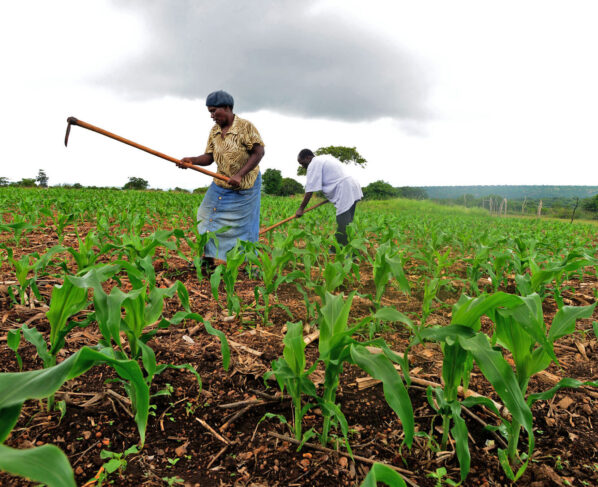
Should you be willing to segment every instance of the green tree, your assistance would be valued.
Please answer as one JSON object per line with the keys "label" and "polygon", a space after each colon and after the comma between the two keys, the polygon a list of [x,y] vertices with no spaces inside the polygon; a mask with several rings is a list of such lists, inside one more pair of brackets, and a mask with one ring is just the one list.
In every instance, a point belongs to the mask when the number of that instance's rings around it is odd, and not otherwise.
{"label": "green tree", "polygon": [[37,184],[41,187],[47,188],[49,179],[47,175],[43,169],[40,169],[36,178]]}
{"label": "green tree", "polygon": [[149,182],[141,178],[135,177],[129,177],[129,181],[123,186],[123,189],[125,189],[144,190],[148,188]]}
{"label": "green tree", "polygon": [[280,186],[278,194],[282,196],[287,196],[295,194],[300,194],[304,192],[304,188],[302,184],[292,178],[283,178]]}
{"label": "green tree", "polygon": [[274,195],[279,194],[279,193],[283,178],[282,179],[281,171],[276,169],[268,169],[263,173],[263,177],[264,193]]}
{"label": "green tree", "polygon": [[331,155],[342,162],[348,164],[352,163],[363,168],[367,165],[367,160],[361,156],[358,152],[355,147],[333,146],[319,148],[315,151],[315,155],[322,155],[326,154]]}
{"label": "green tree", "polygon": [[582,202],[582,208],[587,211],[594,212],[598,212],[598,195],[593,196],[595,197],[584,199]]}
{"label": "green tree", "polygon": [[9,179],[6,177],[0,177],[0,187],[3,186],[8,186],[9,184]]}
{"label": "green tree", "polygon": [[[322,147],[316,150],[314,154],[316,155],[330,155],[342,162],[346,164],[350,164],[352,163],[363,168],[367,165],[367,160],[359,154],[355,147],[335,146],[330,146],[326,147]],[[299,165],[297,172],[298,177],[306,175],[306,169]]]}
{"label": "green tree", "polygon": [[379,180],[371,183],[367,186],[362,189],[364,197],[364,199],[386,199],[395,198],[399,196],[399,191],[388,183],[381,180]]}
{"label": "green tree", "polygon": [[34,178],[24,178],[19,181],[12,184],[15,186],[22,187],[35,187],[36,185],[36,179]]}

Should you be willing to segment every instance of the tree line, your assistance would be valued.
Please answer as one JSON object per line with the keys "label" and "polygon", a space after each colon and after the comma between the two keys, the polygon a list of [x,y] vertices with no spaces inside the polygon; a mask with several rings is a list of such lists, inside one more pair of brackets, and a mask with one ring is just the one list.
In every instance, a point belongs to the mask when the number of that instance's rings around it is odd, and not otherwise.
{"label": "tree line", "polygon": [[[362,188],[365,200],[377,200],[397,198],[418,199],[430,199],[440,204],[487,208],[491,212],[504,203],[505,213],[514,214],[537,214],[540,208],[545,215],[565,218],[572,217],[579,207],[581,217],[598,218],[598,186],[479,186],[395,187],[386,181],[378,180]],[[269,195],[287,196],[304,193],[304,186],[293,178],[283,177],[279,169],[267,169],[263,175],[263,191]],[[315,151],[316,155],[330,154],[345,164],[354,164],[360,167],[366,167],[367,161],[354,147],[328,146]],[[11,183],[7,177],[0,177],[0,186],[35,187],[48,188],[49,178],[44,170],[40,169],[35,178],[25,178]],[[129,181],[122,186],[123,190],[149,190],[149,181],[139,177],[129,177]],[[84,188],[80,183],[59,185],[72,189]],[[197,188],[193,193],[204,193],[208,188]],[[304,175],[306,170],[300,166],[296,174]],[[484,190],[500,189],[500,193],[491,191],[480,193]],[[546,198],[537,195],[557,194]],[[188,191],[181,188],[174,188],[175,191]]]}

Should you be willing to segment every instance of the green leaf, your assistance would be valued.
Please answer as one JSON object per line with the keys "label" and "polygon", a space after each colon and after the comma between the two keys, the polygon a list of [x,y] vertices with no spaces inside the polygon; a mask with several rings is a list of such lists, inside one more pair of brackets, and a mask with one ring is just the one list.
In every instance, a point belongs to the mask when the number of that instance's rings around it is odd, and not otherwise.
{"label": "green leaf", "polygon": [[287,325],[287,332],[283,340],[285,346],[283,350],[283,355],[286,362],[295,375],[299,376],[300,374],[304,372],[306,362],[304,350],[306,345],[303,339],[303,326],[301,322],[293,323],[288,322]]}
{"label": "green leaf", "polygon": [[4,442],[16,424],[21,411],[21,404],[18,404],[4,408],[0,408],[0,444]]}
{"label": "green leaf", "polygon": [[20,344],[21,336],[21,329],[15,329],[13,330],[9,330],[7,334],[7,346],[15,353],[17,362],[20,370],[22,370],[22,360],[20,355],[18,352],[18,348]]}
{"label": "green leaf", "polygon": [[21,328],[25,340],[34,345],[39,356],[42,360],[44,364],[44,367],[49,367],[47,366],[53,365],[53,358],[49,352],[45,341],[43,337],[39,331],[35,328],[29,328],[25,323]]}
{"label": "green leaf", "polygon": [[479,331],[479,321],[481,317],[497,307],[504,307],[511,308],[518,305],[523,301],[517,296],[501,292],[490,295],[482,295],[477,298],[473,299],[464,295],[459,300],[453,307],[453,314],[451,323],[466,326]]}
{"label": "green leaf", "polygon": [[593,382],[582,382],[576,379],[570,378],[562,378],[556,385],[550,389],[542,392],[541,393],[529,394],[527,398],[527,402],[530,407],[538,400],[548,400],[552,398],[560,389],[565,388],[576,388],[580,387],[584,385],[593,385]]}
{"label": "green leaf", "polygon": [[468,475],[470,470],[470,464],[471,458],[468,443],[468,430],[465,422],[461,416],[461,405],[458,401],[450,402],[451,416],[453,422],[453,426],[451,429],[451,433],[456,443],[456,449],[459,462],[461,480],[464,481]]}
{"label": "green leaf", "polygon": [[597,304],[596,302],[592,305],[586,306],[565,306],[558,311],[553,319],[548,335],[550,340],[554,341],[562,337],[575,331],[575,324],[578,319],[591,317]]}
{"label": "green leaf", "polygon": [[224,270],[224,266],[220,263],[213,272],[210,278],[210,284],[213,297],[218,302],[219,298],[218,291],[219,286],[222,278],[222,274]]}
{"label": "green leaf", "polygon": [[149,390],[138,363],[132,360],[120,360],[116,358],[114,350],[110,348],[98,350],[87,347],[83,347],[77,352],[59,364],[45,369],[15,373],[0,373],[0,391],[5,391],[0,397],[0,410],[21,404],[28,399],[42,399],[55,393],[65,381],[79,376],[95,365],[101,363],[107,363],[115,369],[119,376],[130,384],[131,400],[135,413],[135,421],[138,427],[142,443],[144,443],[149,407]]}
{"label": "green leaf", "polygon": [[67,457],[60,449],[53,445],[46,445],[35,448],[20,450],[11,448],[5,445],[0,445],[0,469],[11,474],[27,478],[35,482],[40,482],[52,487],[76,487],[73,471]]}
{"label": "green leaf", "polygon": [[409,448],[412,444],[414,433],[414,415],[411,401],[401,378],[389,359],[385,356],[381,354],[373,354],[364,347],[359,345],[351,345],[351,357],[355,363],[372,377],[382,381],[384,393],[387,402],[400,419],[405,433],[405,442]]}
{"label": "green leaf", "polygon": [[221,345],[221,352],[223,360],[223,367],[228,370],[230,363],[230,349],[226,335],[221,331],[215,328],[206,320],[197,313],[189,313],[181,311],[175,314],[169,321],[171,324],[176,325],[186,319],[191,319],[203,323],[205,328],[208,333],[219,338]]}
{"label": "green leaf", "polygon": [[466,339],[460,338],[459,342],[463,348],[472,353],[478,365],[512,415],[520,424],[524,426],[531,438],[532,434],[533,420],[531,411],[528,406],[519,387],[514,373],[510,366],[503,357],[501,353],[495,350],[491,347],[487,336],[481,333],[477,333],[473,338]]}
{"label": "green leaf", "polygon": [[355,293],[353,292],[349,295],[346,301],[342,295],[336,296],[326,292],[324,300],[325,304],[321,309],[320,314],[320,326],[319,349],[321,358],[329,356],[334,347],[344,335],[347,330],[347,325],[353,297]]}
{"label": "green leaf", "polygon": [[407,316],[393,307],[382,307],[375,313],[374,317],[384,322],[399,322],[404,324],[408,326],[412,331],[415,327],[413,321]]}
{"label": "green leaf", "polygon": [[364,479],[360,487],[376,487],[379,481],[391,487],[407,487],[407,485],[399,473],[392,469],[388,466],[380,463],[374,463],[367,475]]}
{"label": "green leaf", "polygon": [[109,474],[114,472],[125,465],[127,464],[124,460],[117,458],[113,458],[104,464],[103,466],[106,472]]}
{"label": "green leaf", "polygon": [[46,314],[51,326],[50,339],[51,350],[54,355],[58,352],[57,346],[63,335],[63,332],[70,317],[87,307],[88,303],[87,296],[87,289],[75,287],[70,280],[65,280],[61,286],[54,286],[52,292],[49,310]]}

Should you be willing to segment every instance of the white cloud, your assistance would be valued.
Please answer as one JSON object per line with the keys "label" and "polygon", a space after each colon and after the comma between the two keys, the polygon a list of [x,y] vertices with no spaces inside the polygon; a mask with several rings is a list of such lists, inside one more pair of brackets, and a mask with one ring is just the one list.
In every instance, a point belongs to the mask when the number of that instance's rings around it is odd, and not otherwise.
{"label": "white cloud", "polygon": [[[280,168],[284,175],[294,177],[298,149],[331,145],[355,146],[370,162],[366,170],[354,169],[363,185],[380,178],[395,185],[492,184],[585,184],[596,172],[598,145],[594,132],[598,121],[598,66],[594,61],[598,32],[594,26],[598,4],[582,0],[513,2],[459,1],[452,2],[430,1],[415,2],[372,0],[365,11],[358,0],[328,0],[312,3],[308,14],[294,9],[297,18],[285,19],[284,26],[305,20],[332,19],[347,32],[332,29],[337,39],[354,36],[353,47],[366,38],[369,48],[383,38],[385,52],[403,52],[426,76],[421,87],[427,95],[425,107],[433,118],[396,117],[378,110],[381,118],[364,121],[341,121],[338,110],[334,121],[321,110],[314,119],[308,105],[299,117],[278,97],[276,103],[257,106],[270,95],[271,87],[260,85],[250,62],[245,65],[248,74],[238,83],[254,85],[234,93],[239,114],[255,123],[267,144],[262,168]],[[197,187],[209,184],[209,177],[178,169],[164,161],[75,126],[68,149],[62,146],[67,117],[71,115],[176,157],[202,153],[211,123],[201,94],[196,98],[182,98],[165,63],[154,75],[165,88],[152,97],[130,96],[136,92],[130,85],[126,93],[115,87],[124,66],[150,57],[154,40],[194,51],[203,46],[185,44],[190,38],[181,27],[193,28],[175,16],[171,20],[182,29],[166,29],[175,39],[161,39],[138,11],[118,8],[111,2],[4,2],[0,8],[0,41],[3,47],[3,75],[0,79],[0,131],[3,135],[1,176],[15,180],[35,176],[41,167],[49,174],[50,184],[73,183],[122,186],[130,176],[145,177],[153,187]],[[344,63],[322,70],[318,81],[341,78],[348,87],[353,81],[336,68]],[[181,66],[179,83],[186,84],[194,78]],[[346,93],[341,99],[349,108],[359,100]],[[271,64],[294,74],[283,58]],[[283,15],[281,9],[257,11],[263,16]],[[407,65],[389,56],[385,61],[393,68]],[[202,5],[197,2],[179,4],[156,2],[147,5]],[[219,70],[206,68],[212,75],[212,85],[218,80]],[[368,74],[373,78],[380,75],[374,67]],[[255,39],[248,36],[242,40],[250,46]],[[265,45],[261,35],[253,46]],[[290,35],[291,45],[302,41]],[[293,84],[299,100],[302,90]]]}

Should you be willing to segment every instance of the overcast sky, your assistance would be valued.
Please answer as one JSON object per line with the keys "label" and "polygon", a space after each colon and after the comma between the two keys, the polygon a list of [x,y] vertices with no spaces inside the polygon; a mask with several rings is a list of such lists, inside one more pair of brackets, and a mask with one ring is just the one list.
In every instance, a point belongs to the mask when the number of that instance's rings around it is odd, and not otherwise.
{"label": "overcast sky", "polygon": [[152,187],[191,189],[209,184],[211,179],[78,127],[72,129],[68,149],[63,144],[67,116],[73,116],[177,158],[203,153],[212,123],[204,104],[207,93],[221,88],[235,96],[235,113],[253,122],[266,142],[266,154],[260,167],[281,169],[283,176],[298,178],[296,156],[300,149],[336,145],[353,146],[369,161],[366,169],[350,168],[363,185],[381,179],[397,186],[504,184],[598,184],[598,64],[596,55],[598,2],[591,0],[466,1],[338,0],[230,0],[226,2],[197,0],[29,1],[0,2],[0,36],[3,73],[0,77],[0,125],[2,160],[0,175],[14,181],[46,171],[51,185],[77,182],[85,185],[122,186],[131,177],[144,177]]}

